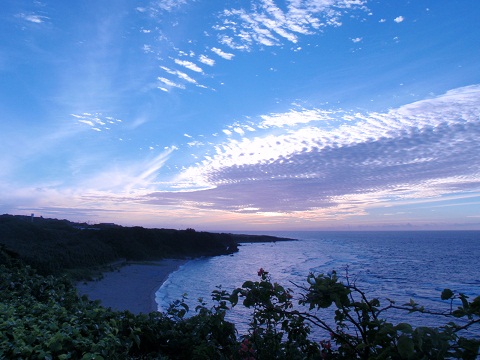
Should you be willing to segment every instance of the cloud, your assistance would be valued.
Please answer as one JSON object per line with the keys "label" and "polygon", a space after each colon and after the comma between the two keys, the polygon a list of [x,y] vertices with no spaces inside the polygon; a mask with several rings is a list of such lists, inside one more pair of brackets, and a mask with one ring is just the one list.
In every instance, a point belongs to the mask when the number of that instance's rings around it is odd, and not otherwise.
{"label": "cloud", "polygon": [[96,125],[91,121],[87,120],[80,120],[77,122],[84,123],[93,127],[94,126]]}
{"label": "cloud", "polygon": [[100,132],[103,130],[111,130],[110,126],[119,124],[123,121],[110,116],[106,116],[101,113],[93,113],[95,114],[85,112],[81,114],[70,114],[73,118],[77,119],[78,123],[89,125],[93,130]]}
{"label": "cloud", "polygon": [[[103,194],[102,196],[128,197],[134,194],[146,193],[144,191],[153,191],[156,186],[157,177],[172,153],[176,148],[172,147],[166,149],[157,155],[153,154],[154,151],[149,152],[149,155],[142,159],[137,159],[118,161],[107,163],[89,176],[84,176],[77,181],[75,188],[77,193],[92,194],[94,193]],[[98,198],[96,201],[102,200]]]}
{"label": "cloud", "polygon": [[[304,1],[294,0],[287,2],[287,6],[279,6],[275,0],[262,0],[258,1],[250,1],[244,8],[226,8],[216,14],[218,23],[212,27],[217,32],[217,41],[222,46],[214,46],[209,49],[218,56],[226,60],[232,60],[236,54],[223,50],[225,47],[236,50],[250,51],[254,45],[271,46],[280,46],[285,41],[296,44],[301,36],[317,34],[329,26],[341,26],[341,18],[348,12],[353,14],[357,10],[363,12],[367,10],[364,0],[314,0]],[[188,2],[186,1],[177,2],[173,1],[157,1],[148,8],[152,19],[156,22],[160,21],[161,11],[171,11]],[[191,50],[187,51],[179,50],[171,40],[167,30],[162,30],[161,35],[156,38],[158,42],[168,44],[178,57],[196,57],[196,51]],[[193,61],[170,57],[177,64],[197,73],[203,73],[203,69]],[[199,55],[198,59],[199,63],[209,66],[215,66],[215,60],[205,55]],[[168,86],[160,86],[160,90],[167,91],[173,87],[185,89],[171,79],[169,84],[162,80]],[[163,50],[156,51],[155,46],[146,44],[143,48],[144,53],[160,54]],[[184,74],[176,73],[175,75],[190,83],[194,83],[193,78]],[[296,46],[294,51],[301,51],[303,46]],[[211,36],[209,31],[203,31],[204,36]],[[208,87],[195,83],[197,87],[206,88]],[[140,12],[145,12],[146,8],[140,8]],[[362,38],[355,38],[354,42],[360,41]],[[161,62],[164,58],[158,58]]]}
{"label": "cloud", "polygon": [[199,60],[200,62],[209,66],[213,66],[215,64],[215,60],[214,60],[210,58],[205,55],[200,55]]}
{"label": "cloud", "polygon": [[152,46],[147,44],[144,44],[142,47],[143,52],[147,54],[150,53],[154,53],[153,49],[152,51]]}
{"label": "cloud", "polygon": [[234,56],[234,54],[228,53],[225,52],[218,48],[214,47],[210,50],[219,56],[227,60],[231,60]]}
{"label": "cloud", "polygon": [[[88,176],[77,176],[77,183],[68,188],[53,184],[37,185],[36,190],[15,186],[25,195],[16,198],[13,193],[1,200],[7,205],[15,201],[16,209],[28,204],[28,211],[45,213],[62,211],[62,215],[75,212],[97,214],[116,207],[115,217],[127,212],[130,220],[139,214],[151,219],[169,215],[205,224],[212,219],[252,224],[319,224],[323,221],[337,222],[366,218],[370,212],[390,214],[404,212],[406,207],[445,206],[460,199],[474,203],[480,196],[480,172],[475,165],[479,163],[478,140],[480,136],[480,84],[452,90],[438,96],[409,104],[384,112],[373,112],[296,108],[289,111],[249,118],[246,125],[236,122],[212,143],[191,141],[186,146],[189,150],[198,149],[199,163],[182,170],[178,176],[168,181],[161,174],[176,147],[166,147],[166,152],[137,161],[109,162]],[[71,115],[76,122],[97,117],[107,124],[115,119],[90,112]]]}
{"label": "cloud", "polygon": [[243,136],[244,134],[245,136],[245,131],[240,127],[236,127],[232,130],[238,134]]}
{"label": "cloud", "polygon": [[187,145],[190,147],[198,147],[206,145],[202,142],[198,141],[192,141],[187,143]]}
{"label": "cloud", "polygon": [[291,126],[299,124],[305,124],[314,121],[319,121],[334,120],[335,118],[331,115],[336,112],[329,110],[312,109],[308,110],[306,109],[296,110],[293,109],[288,112],[284,113],[275,113],[267,115],[262,115],[259,117],[263,120],[261,121],[258,128],[279,127]]}
{"label": "cloud", "polygon": [[151,188],[154,184],[155,179],[159,170],[164,166],[170,155],[173,149],[169,149],[158,155],[152,159],[145,162],[139,167],[134,168],[132,179],[125,185],[127,190],[142,188]]}
{"label": "cloud", "polygon": [[[73,219],[90,214],[113,213],[115,217],[122,213],[127,213],[131,216],[147,211],[142,203],[142,198],[155,189],[156,180],[160,172],[176,147],[172,147],[155,156],[150,154],[144,160],[124,161],[120,164],[114,162],[110,163],[106,162],[99,172],[76,178],[77,182],[68,188],[58,183],[38,183],[32,188],[17,184],[13,186],[0,182],[0,189],[5,195],[0,207],[19,210],[26,209],[44,214],[60,214],[59,216],[69,216]],[[3,192],[8,188],[12,189],[9,193]]]}
{"label": "cloud", "polygon": [[362,37],[359,37],[351,39],[353,41],[351,42],[357,43],[361,42],[363,38]]}
{"label": "cloud", "polygon": [[178,59],[174,59],[175,63],[184,67],[195,72],[202,73],[203,71],[202,69],[195,64],[189,61],[180,60]]}
{"label": "cloud", "polygon": [[252,2],[250,9],[243,8],[239,9],[228,9],[223,11],[220,17],[221,22],[213,27],[219,34],[219,42],[233,49],[250,50],[254,45],[271,46],[280,46],[285,41],[297,43],[300,35],[310,35],[318,33],[328,26],[342,26],[341,19],[346,8],[350,11],[358,9],[366,12],[365,1],[357,0],[307,1],[289,1],[286,7],[281,8],[272,0],[263,0],[258,2]]}
{"label": "cloud", "polygon": [[187,0],[156,0],[154,4],[154,6],[159,8],[159,9],[167,11],[171,11],[184,5],[187,3]]}
{"label": "cloud", "polygon": [[404,17],[403,16],[399,16],[394,19],[394,20],[396,23],[400,23],[404,21]]}
{"label": "cloud", "polygon": [[25,20],[26,21],[33,23],[40,24],[50,19],[46,16],[45,16],[34,14],[29,14],[19,13],[21,14],[17,14],[16,16]]}
{"label": "cloud", "polygon": [[[172,81],[166,78],[162,77],[158,77],[157,79],[162,83],[166,85],[168,87],[173,87],[183,89],[185,89],[185,87],[183,84],[179,84]],[[161,87],[161,89],[166,89]]]}
{"label": "cloud", "polygon": [[[152,203],[159,204],[181,201],[190,201],[201,204],[203,208],[240,212],[246,208],[258,208],[260,213],[298,214],[308,212],[312,216],[356,216],[366,213],[368,208],[398,202],[411,203],[428,198],[438,199],[449,194],[480,191],[480,171],[471,165],[480,162],[478,150],[480,101],[480,86],[476,85],[450,91],[437,97],[405,105],[384,113],[366,113],[304,109],[305,120],[301,121],[302,111],[291,111],[282,116],[278,114],[272,118],[284,119],[277,123],[286,129],[282,134],[274,133],[262,124],[269,116],[261,117],[254,137],[248,138],[243,131],[236,131],[241,139],[231,137],[233,131],[223,130],[230,137],[215,146],[215,155],[207,157],[197,165],[184,170],[175,181],[176,189],[184,189],[181,194],[155,193],[150,196]],[[314,126],[319,119],[326,120]]]}
{"label": "cloud", "polygon": [[161,68],[171,75],[175,75],[179,78],[193,84],[197,84],[197,81],[185,73],[177,70],[172,70],[166,67],[162,66],[161,67]]}

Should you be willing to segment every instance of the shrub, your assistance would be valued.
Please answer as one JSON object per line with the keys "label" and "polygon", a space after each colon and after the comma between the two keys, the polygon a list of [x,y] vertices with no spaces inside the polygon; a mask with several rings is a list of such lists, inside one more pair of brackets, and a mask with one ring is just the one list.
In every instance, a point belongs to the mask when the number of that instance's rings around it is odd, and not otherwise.
{"label": "shrub", "polygon": [[[480,317],[480,296],[469,302],[466,295],[445,289],[440,297],[449,304],[446,312],[436,312],[427,310],[412,301],[400,306],[390,299],[384,307],[377,298],[370,299],[355,283],[350,281],[347,270],[344,283],[340,281],[335,271],[329,274],[308,275],[306,286],[296,286],[302,291],[298,304],[300,309],[294,307],[292,291],[272,282],[268,273],[261,268],[258,273],[260,281],[246,281],[242,287],[234,290],[230,296],[231,303],[235,306],[241,297],[243,305],[254,310],[249,332],[244,338],[248,345],[248,352],[256,359],[271,359],[319,358],[328,359],[444,359],[449,358],[476,359],[479,355],[480,338],[469,339],[460,334],[467,329],[479,331]],[[418,312],[445,318],[446,322],[444,326],[438,328],[422,327],[414,328],[408,323],[393,324],[382,318],[383,313],[391,309],[395,309],[409,313]],[[330,339],[324,339],[317,344],[308,338],[311,328],[318,328],[330,335]],[[328,322],[318,316],[317,310],[333,308],[335,313],[333,322]],[[460,318],[466,320],[461,324],[456,323]],[[454,303],[459,306],[454,309]]]}

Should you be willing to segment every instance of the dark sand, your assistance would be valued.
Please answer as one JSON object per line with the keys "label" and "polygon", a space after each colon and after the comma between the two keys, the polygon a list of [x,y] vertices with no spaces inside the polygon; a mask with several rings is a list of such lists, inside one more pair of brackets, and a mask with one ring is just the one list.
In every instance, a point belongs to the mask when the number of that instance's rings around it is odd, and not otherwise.
{"label": "dark sand", "polygon": [[127,310],[136,314],[143,313],[147,313],[158,310],[155,300],[155,293],[167,278],[169,274],[177,270],[179,266],[183,265],[187,260],[167,259],[146,264],[128,264],[115,271],[105,273],[102,280],[76,284],[79,295],[87,295],[90,300],[100,300],[102,306],[122,311]]}

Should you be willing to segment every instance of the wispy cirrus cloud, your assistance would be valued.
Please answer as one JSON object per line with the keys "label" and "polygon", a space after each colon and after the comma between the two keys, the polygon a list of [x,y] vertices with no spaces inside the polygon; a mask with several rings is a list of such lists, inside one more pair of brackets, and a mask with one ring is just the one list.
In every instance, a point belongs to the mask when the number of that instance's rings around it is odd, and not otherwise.
{"label": "wispy cirrus cloud", "polygon": [[80,114],[69,114],[79,123],[84,124],[90,126],[92,130],[99,131],[106,130],[110,130],[112,126],[118,125],[123,121],[110,116],[106,116],[101,113],[89,113],[85,112]]}
{"label": "wispy cirrus cloud", "polygon": [[196,80],[190,77],[190,76],[183,72],[176,70],[169,69],[168,67],[162,66],[160,67],[169,74],[174,75],[181,79],[193,84],[196,84],[197,82]]}
{"label": "wispy cirrus cloud", "polygon": [[0,204],[0,208],[13,207],[21,211],[40,211],[45,215],[71,216],[77,219],[94,214],[96,218],[102,218],[102,213],[106,212],[111,213],[111,207],[115,208],[114,212],[119,219],[122,213],[127,213],[131,216],[151,210],[142,206],[143,198],[155,188],[158,174],[168,160],[175,147],[170,147],[159,154],[146,157],[140,160],[106,163],[99,171],[76,178],[76,182],[67,186],[63,181],[39,181],[32,187],[19,185],[13,186],[5,181],[0,181],[0,190],[4,195]]}
{"label": "wispy cirrus cloud", "polygon": [[155,0],[152,5],[156,8],[166,11],[171,11],[176,9],[188,3],[188,1],[186,0]]}
{"label": "wispy cirrus cloud", "polygon": [[50,18],[46,16],[36,14],[32,13],[28,14],[22,13],[18,14],[15,16],[24,20],[32,23],[39,24],[43,23],[49,20]]}
{"label": "wispy cirrus cloud", "polygon": [[210,49],[213,52],[217,55],[221,57],[226,60],[232,60],[235,55],[231,53],[224,52],[224,51],[218,48],[214,47]]}
{"label": "wispy cirrus cloud", "polygon": [[175,58],[175,63],[186,68],[190,70],[198,73],[202,73],[204,71],[199,66],[192,62],[184,60],[176,59]]}
{"label": "wispy cirrus cloud", "polygon": [[157,77],[158,81],[162,83],[164,85],[160,85],[159,88],[160,89],[164,91],[168,92],[170,88],[176,88],[185,89],[185,86],[182,84],[177,83],[168,79],[164,77]]}

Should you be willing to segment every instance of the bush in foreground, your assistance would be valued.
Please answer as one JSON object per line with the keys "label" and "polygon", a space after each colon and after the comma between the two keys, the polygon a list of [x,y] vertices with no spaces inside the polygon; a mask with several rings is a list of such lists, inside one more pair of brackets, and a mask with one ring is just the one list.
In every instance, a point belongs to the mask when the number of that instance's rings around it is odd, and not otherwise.
{"label": "bush in foreground", "polygon": [[[389,300],[387,305],[382,307],[378,299],[368,299],[366,294],[354,283],[350,281],[347,273],[342,283],[336,273],[314,275],[310,274],[307,278],[307,286],[296,286],[302,290],[298,304],[294,304],[292,290],[271,281],[269,274],[260,268],[258,281],[248,281],[230,294],[218,292],[213,292],[216,297],[235,306],[241,297],[243,305],[254,310],[248,334],[242,336],[251,359],[301,359],[305,358],[340,359],[445,359],[449,358],[476,359],[479,355],[480,337],[470,338],[460,335],[468,329],[478,335],[480,320],[480,296],[469,302],[465,294],[457,294],[448,289],[442,291],[441,298],[447,302],[449,308],[444,312],[431,312],[412,301],[400,306]],[[445,318],[445,325],[439,328],[423,327],[414,328],[408,323],[392,324],[380,316],[390,309],[408,312],[418,312]],[[316,343],[309,339],[310,331],[316,328],[329,334],[329,338]],[[333,322],[322,319],[318,314],[318,310],[332,308],[334,312]],[[459,305],[454,310],[454,304]]]}

